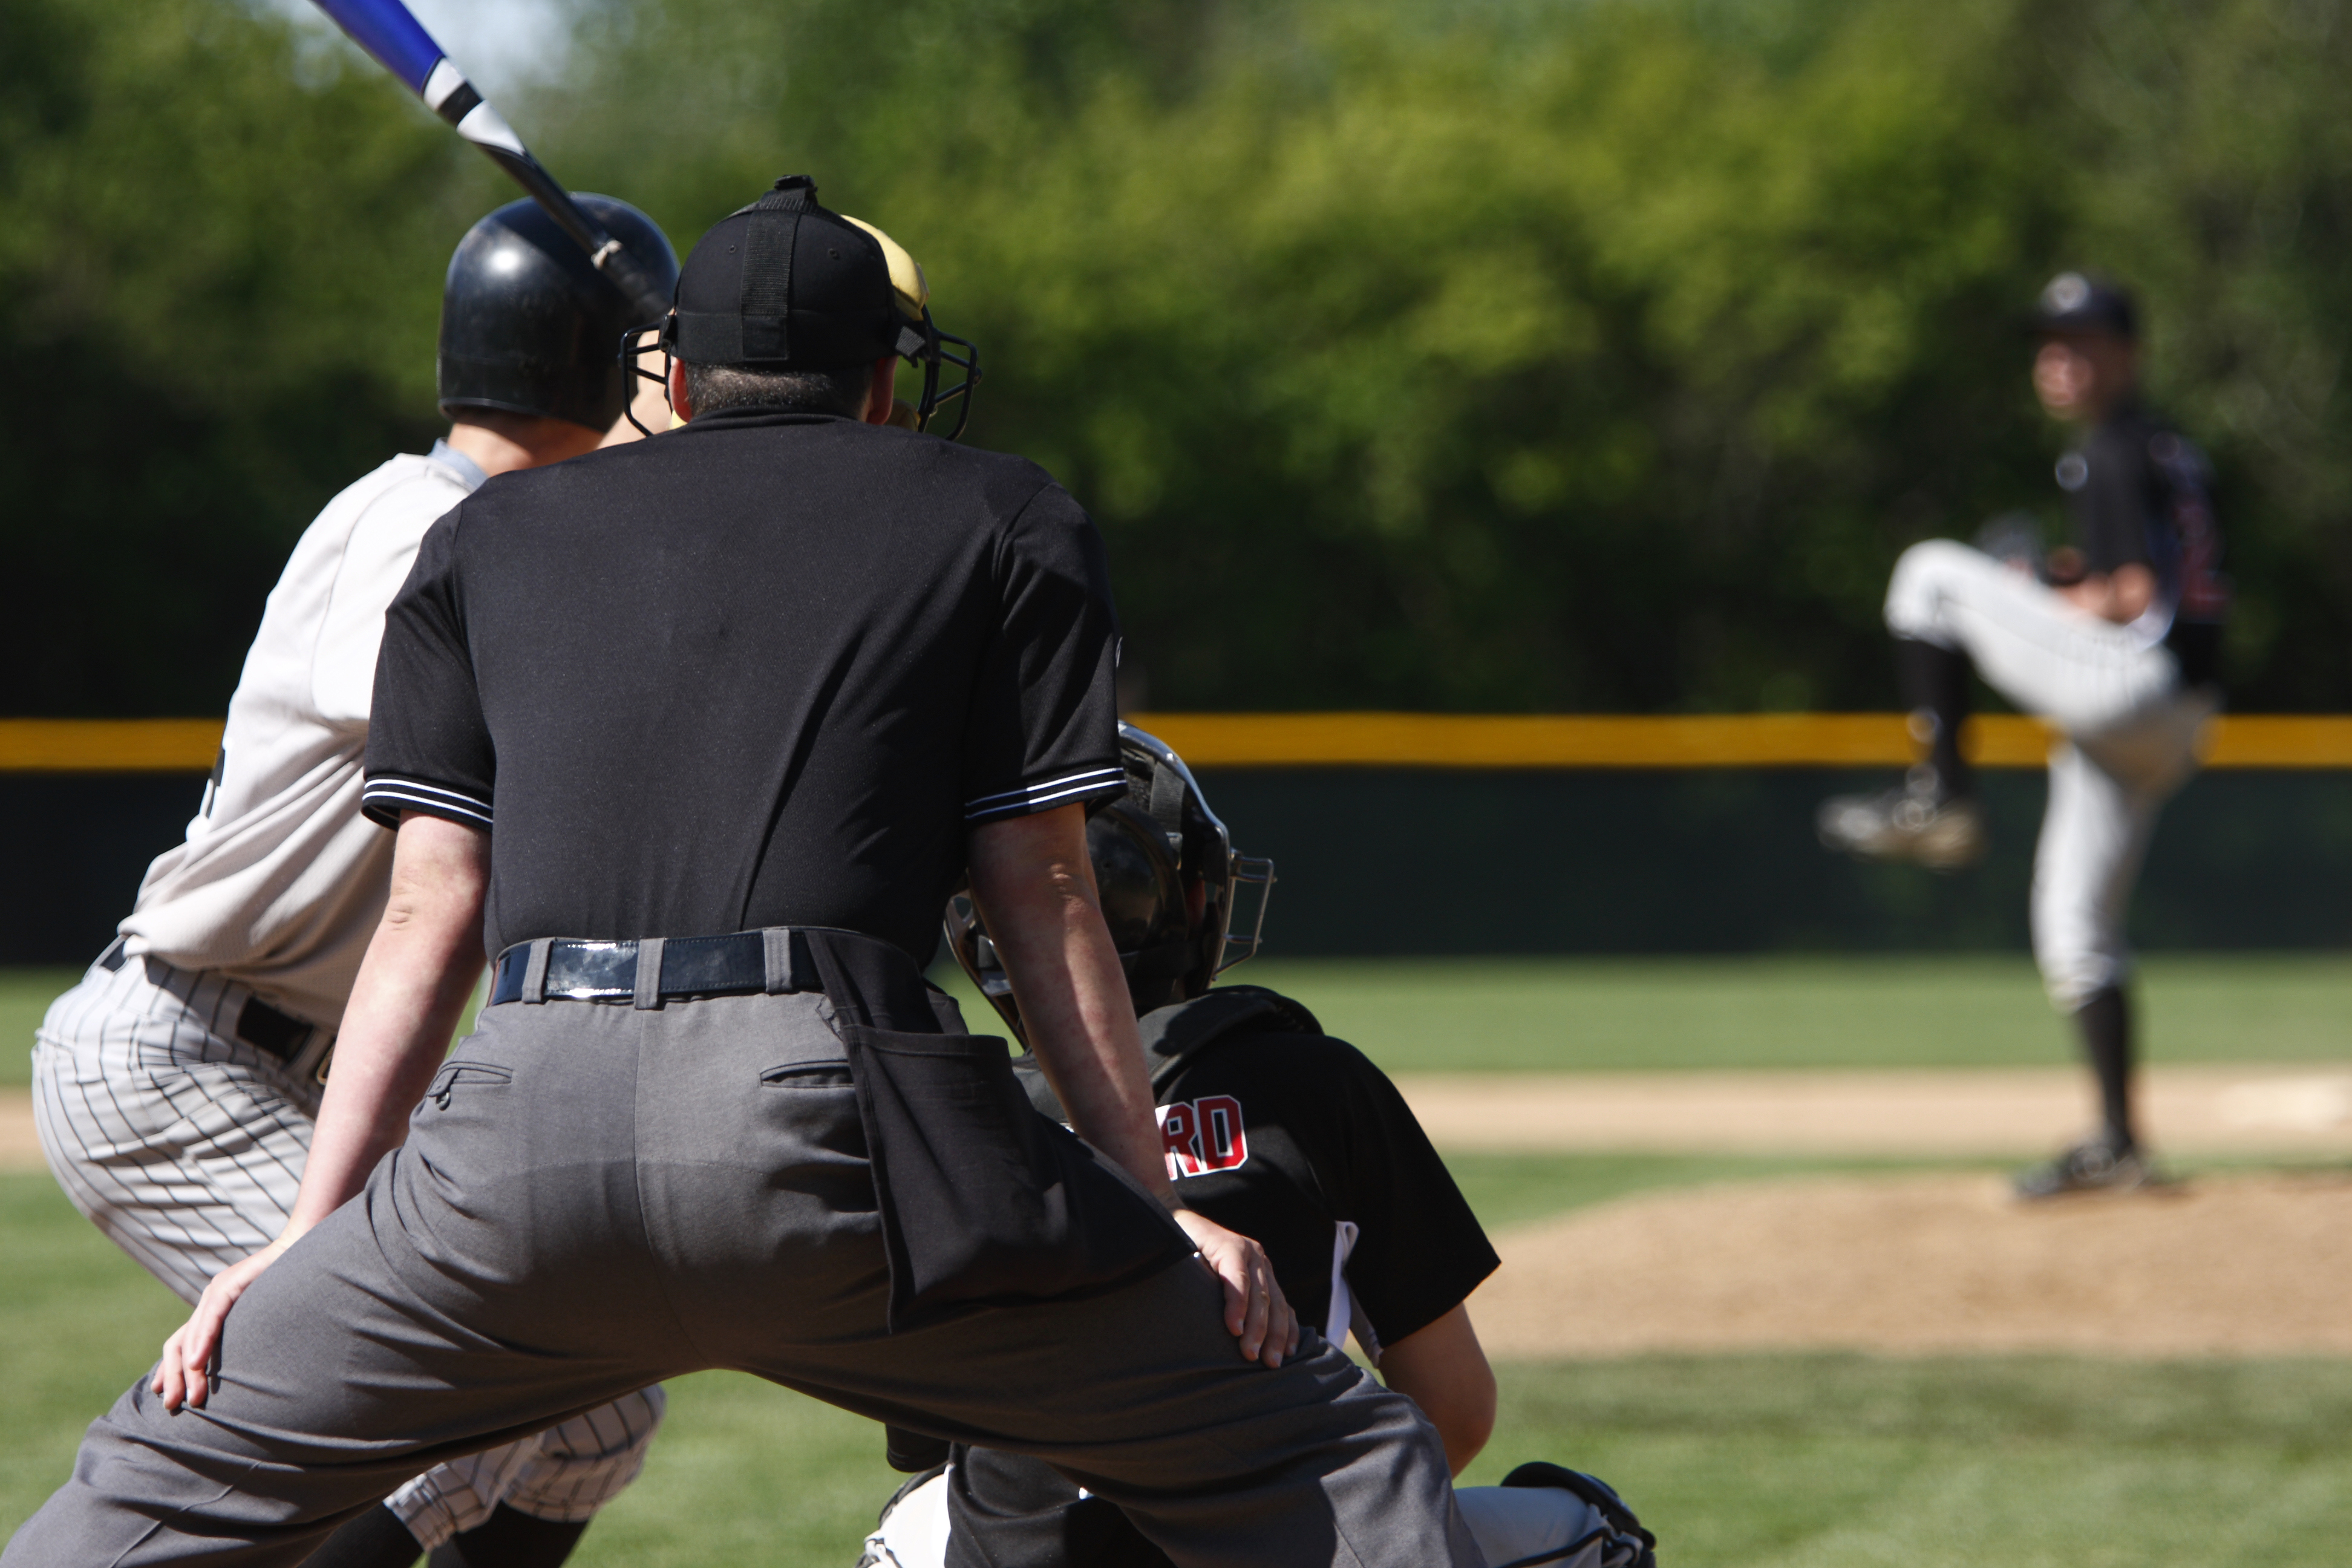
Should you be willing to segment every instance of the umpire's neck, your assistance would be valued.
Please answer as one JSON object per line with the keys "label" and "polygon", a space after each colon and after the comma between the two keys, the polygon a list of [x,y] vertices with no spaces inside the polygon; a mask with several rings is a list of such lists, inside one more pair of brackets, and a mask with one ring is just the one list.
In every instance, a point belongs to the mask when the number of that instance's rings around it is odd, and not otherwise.
{"label": "umpire's neck", "polygon": [[551,464],[596,449],[604,433],[566,420],[492,410],[468,410],[455,418],[446,444],[476,463],[486,477]]}

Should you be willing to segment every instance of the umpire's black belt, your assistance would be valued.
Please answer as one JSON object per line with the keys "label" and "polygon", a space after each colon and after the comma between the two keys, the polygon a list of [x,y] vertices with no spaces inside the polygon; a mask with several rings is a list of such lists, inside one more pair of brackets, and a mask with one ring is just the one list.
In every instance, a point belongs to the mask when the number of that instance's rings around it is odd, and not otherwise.
{"label": "umpire's black belt", "polygon": [[611,941],[546,939],[507,947],[496,961],[488,1005],[562,1000],[634,1004],[641,1007],[698,996],[821,991],[823,986],[805,933],[787,928],[769,929],[701,937]]}

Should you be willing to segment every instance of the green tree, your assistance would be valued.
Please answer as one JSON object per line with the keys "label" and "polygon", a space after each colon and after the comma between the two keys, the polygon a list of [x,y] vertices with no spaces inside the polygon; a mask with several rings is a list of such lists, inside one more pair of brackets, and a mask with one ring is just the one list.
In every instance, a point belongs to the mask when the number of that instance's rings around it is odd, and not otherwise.
{"label": "green tree", "polygon": [[430,439],[439,274],[449,249],[493,190],[486,170],[387,80],[278,21],[217,0],[158,0],[131,9],[81,0],[0,0],[9,47],[0,55],[0,287],[11,353],[0,434],[11,490],[5,531],[18,591],[0,630],[6,711],[24,713],[219,712],[269,588],[296,534],[328,495],[395,450]]}
{"label": "green tree", "polygon": [[[1103,522],[1131,641],[1156,706],[1651,710],[1889,703],[1877,601],[1897,550],[2022,504],[2058,522],[2048,468],[2062,438],[2032,408],[2016,322],[2049,271],[2089,263],[2139,285],[2148,310],[2155,394],[2217,457],[2242,610],[2228,657],[2240,708],[2352,707],[2352,434],[2340,383],[2352,299],[2339,254],[2352,205],[2352,124],[2337,105],[2352,47],[2340,0],[584,0],[566,79],[505,105],[564,178],[646,205],[681,245],[782,173],[815,173],[830,203],[883,224],[926,261],[944,322],[982,341],[990,372],[971,438],[1045,461]],[[19,606],[5,625],[14,711],[217,711],[284,550],[327,494],[433,428],[430,358],[441,266],[467,223],[509,195],[480,160],[347,48],[227,0],[0,0],[0,273],[16,368],[5,396]]]}
{"label": "green tree", "polygon": [[[2125,274],[2148,297],[2157,391],[2220,456],[2246,616],[2232,658],[2242,704],[2333,706],[2352,699],[2340,621],[2351,579],[2336,371],[2348,318],[2332,243],[2344,213],[2343,30],[2328,0],[2142,5],[1875,0],[1855,5],[1350,5],[795,4],[759,10],[671,0],[615,20],[590,51],[605,68],[575,99],[543,104],[565,156],[693,231],[787,168],[818,172],[831,200],[883,222],[928,260],[943,315],[983,340],[992,366],[975,438],[1032,453],[1066,478],[1109,532],[1124,610],[1158,705],[1612,709],[1878,706],[1889,700],[1875,605],[1900,545],[2023,503],[2059,521],[2047,468],[2061,437],[2032,410],[2016,322],[2050,270],[2087,261]],[[664,106],[653,131],[566,108],[610,102],[624,89]]]}

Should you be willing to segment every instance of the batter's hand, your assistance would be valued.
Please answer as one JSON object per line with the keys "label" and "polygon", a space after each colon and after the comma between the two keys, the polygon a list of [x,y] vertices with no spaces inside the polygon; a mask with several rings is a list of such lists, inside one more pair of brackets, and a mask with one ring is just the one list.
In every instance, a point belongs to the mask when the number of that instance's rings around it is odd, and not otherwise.
{"label": "batter's hand", "polygon": [[257,1252],[221,1271],[208,1282],[190,1320],[166,1340],[150,1390],[162,1396],[166,1412],[176,1412],[184,1405],[203,1406],[209,1392],[209,1372],[220,1343],[222,1326],[230,1309],[243,1293],[290,1245],[291,1237],[282,1237]]}
{"label": "batter's hand", "polygon": [[1276,1368],[1297,1348],[1297,1321],[1279,1286],[1265,1250],[1256,1241],[1230,1231],[1193,1211],[1180,1209],[1172,1216],[1194,1243],[1205,1266],[1223,1282],[1225,1300],[1225,1328],[1239,1339],[1241,1356]]}

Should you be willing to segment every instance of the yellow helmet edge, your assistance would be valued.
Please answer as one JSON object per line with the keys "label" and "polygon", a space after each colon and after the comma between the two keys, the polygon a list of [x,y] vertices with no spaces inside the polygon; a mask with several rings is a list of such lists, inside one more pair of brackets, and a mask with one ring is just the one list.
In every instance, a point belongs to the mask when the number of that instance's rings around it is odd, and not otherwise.
{"label": "yellow helmet edge", "polygon": [[842,214],[843,218],[872,236],[879,244],[886,257],[893,286],[902,310],[910,320],[919,321],[928,303],[928,286],[920,266],[907,250],[878,227],[853,216]]}

